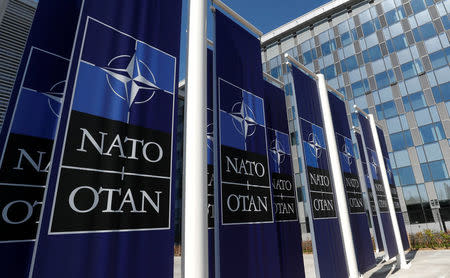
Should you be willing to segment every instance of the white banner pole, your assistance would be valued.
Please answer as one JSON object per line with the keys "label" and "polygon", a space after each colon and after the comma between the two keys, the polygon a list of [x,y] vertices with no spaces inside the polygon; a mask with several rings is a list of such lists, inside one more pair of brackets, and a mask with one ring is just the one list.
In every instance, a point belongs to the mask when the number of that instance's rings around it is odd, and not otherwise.
{"label": "white banner pole", "polygon": [[344,186],[343,178],[339,155],[332,118],[328,95],[327,85],[323,74],[318,74],[318,84],[319,94],[323,117],[324,127],[329,154],[332,178],[335,186],[334,187],[336,197],[338,217],[340,224],[344,248],[349,276],[351,278],[358,278],[360,275],[358,269],[355,252],[346,197]]}
{"label": "white banner pole", "polygon": [[386,166],[384,162],[384,158],[382,153],[380,141],[376,127],[376,123],[372,114],[369,114],[368,116],[372,132],[379,163],[382,179],[387,200],[388,204],[389,213],[391,218],[396,244],[398,250],[397,261],[401,269],[406,269],[410,268],[410,264],[407,264],[404,251],[399,228],[396,215],[393,201],[388,179],[387,175]]}
{"label": "white banner pole", "polygon": [[182,274],[184,278],[208,278],[208,260],[207,183],[207,168],[206,164],[207,156],[206,128],[207,88],[207,39],[206,35],[207,21],[207,0],[189,0],[189,7],[186,74],[185,121],[184,160],[183,205]]}

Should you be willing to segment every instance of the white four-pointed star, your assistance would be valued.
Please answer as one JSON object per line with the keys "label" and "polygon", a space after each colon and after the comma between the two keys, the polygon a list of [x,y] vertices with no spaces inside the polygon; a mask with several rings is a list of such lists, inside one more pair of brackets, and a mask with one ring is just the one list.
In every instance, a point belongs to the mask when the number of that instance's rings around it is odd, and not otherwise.
{"label": "white four-pointed star", "polygon": [[[129,109],[134,103],[136,97],[140,89],[154,90],[155,91],[160,89],[155,83],[156,82],[152,72],[147,65],[136,57],[135,53],[131,58],[130,61],[125,69],[121,68],[106,67],[100,68],[104,71],[111,77],[115,79],[124,84],[126,92],[126,99],[129,105]],[[151,76],[153,80],[153,82],[148,79],[149,76],[144,76],[141,67],[144,67]],[[123,55],[113,58],[109,63],[109,65],[117,59],[128,57],[130,57],[129,55]],[[123,98],[123,96],[120,96],[112,87],[111,89],[118,95]],[[144,102],[148,101],[153,95],[145,101]]]}
{"label": "white four-pointed star", "polygon": [[253,112],[249,106],[243,102],[239,102],[234,104],[232,108],[231,117],[233,118],[233,122],[238,132],[246,138],[253,135],[255,131],[255,128],[251,128],[258,124],[257,123]]}
{"label": "white four-pointed star", "polygon": [[316,134],[312,133],[311,132],[309,136],[308,140],[309,139],[308,143],[311,147],[314,152],[313,155],[317,158],[319,158],[321,155],[323,147],[321,146]]}
{"label": "white four-pointed star", "polygon": [[270,149],[270,151],[276,159],[276,160],[274,159],[277,163],[279,165],[283,163],[285,158],[286,152],[283,150],[282,145],[276,138],[271,145],[273,145]]}
{"label": "white four-pointed star", "polygon": [[347,161],[347,164],[350,165],[352,164],[352,159],[353,157],[348,148],[347,144],[344,144],[343,147],[343,153]]}

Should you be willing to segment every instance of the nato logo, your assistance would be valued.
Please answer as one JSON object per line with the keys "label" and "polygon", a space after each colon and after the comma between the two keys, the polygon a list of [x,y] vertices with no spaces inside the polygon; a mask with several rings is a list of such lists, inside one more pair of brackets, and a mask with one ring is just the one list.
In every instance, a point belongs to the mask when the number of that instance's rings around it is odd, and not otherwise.
{"label": "nato logo", "polygon": [[[323,168],[327,169],[327,161],[326,163],[327,156],[323,153],[326,152],[326,146],[323,129],[318,126],[302,120],[303,138],[304,149],[304,153],[306,160],[307,165],[317,168]],[[321,165],[321,167],[318,166]]]}
{"label": "nato logo", "polygon": [[377,157],[376,153],[372,150],[369,149],[369,162],[370,168],[372,172],[373,179],[378,179],[378,170],[377,172],[378,166],[379,166]]}
{"label": "nato logo", "polygon": [[232,84],[219,78],[219,89],[221,104],[220,103],[221,115],[221,144],[238,149],[248,151],[265,154],[265,131],[264,108],[263,99]]}
{"label": "nato logo", "polygon": [[176,58],[146,43],[92,18],[88,18],[84,36],[84,40],[75,88],[75,94],[73,108],[78,111],[126,123],[169,132],[171,131],[171,122],[175,88]]}
{"label": "nato logo", "polygon": [[27,62],[22,85],[20,89],[17,103],[15,109],[11,129],[12,133],[31,136],[53,140],[55,134],[65,87],[69,60],[65,58],[38,48],[32,47]]}
{"label": "nato logo", "polygon": [[271,159],[270,163],[271,171],[274,173],[284,173],[289,174],[290,166],[289,164],[290,154],[289,140],[288,135],[274,130],[269,129],[268,135],[268,139],[270,143],[269,148],[269,156]]}
{"label": "nato logo", "polygon": [[339,148],[340,148],[339,152],[340,156],[341,164],[344,172],[351,173],[351,166],[353,163],[355,155],[354,156],[353,145],[351,139],[338,135],[339,137],[338,142],[340,146]]}

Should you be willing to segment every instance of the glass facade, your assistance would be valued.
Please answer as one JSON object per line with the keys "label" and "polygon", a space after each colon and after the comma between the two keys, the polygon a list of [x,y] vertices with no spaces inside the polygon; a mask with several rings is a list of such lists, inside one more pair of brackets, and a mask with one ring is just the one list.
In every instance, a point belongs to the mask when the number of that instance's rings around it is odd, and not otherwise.
{"label": "glass facade", "polygon": [[[262,56],[266,72],[290,85],[286,67],[282,66],[285,61],[284,53],[288,53],[313,72],[323,73],[329,84],[345,95],[348,102],[348,118],[355,125],[359,125],[350,112],[354,103],[367,112],[372,113],[384,128],[392,165],[398,190],[402,197],[402,207],[406,220],[411,224],[437,224],[431,211],[429,201],[437,198],[440,202],[440,213],[444,221],[450,221],[450,145],[450,42],[450,0],[379,0],[381,1],[360,2],[351,7],[346,6],[342,10],[331,15],[317,16],[317,20],[314,24],[303,27],[299,26],[289,36],[279,36],[278,40],[267,45],[263,44]],[[297,133],[294,121],[290,125],[294,152],[301,156]],[[301,181],[301,157],[294,162],[294,168]],[[288,103],[293,103],[291,92],[287,90]],[[290,115],[291,122],[295,119]]]}

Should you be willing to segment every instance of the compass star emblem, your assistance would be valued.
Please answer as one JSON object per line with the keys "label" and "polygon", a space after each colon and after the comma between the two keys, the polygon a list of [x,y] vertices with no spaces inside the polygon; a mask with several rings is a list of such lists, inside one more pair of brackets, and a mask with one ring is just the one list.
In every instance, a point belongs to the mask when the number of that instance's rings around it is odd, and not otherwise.
{"label": "compass star emblem", "polygon": [[312,133],[310,133],[308,137],[308,142],[307,142],[312,149],[311,151],[313,155],[317,158],[320,158],[323,148],[320,144],[320,142],[316,134]]}
{"label": "compass star emblem", "polygon": [[[58,82],[52,86],[48,92],[42,92],[42,94],[46,95],[48,98],[48,104],[49,108],[54,115],[59,118],[60,116],[59,110],[62,102],[62,98],[64,93],[65,81],[65,80]],[[55,106],[55,102],[57,103]],[[53,100],[54,102],[50,101]]]}
{"label": "compass star emblem", "polygon": [[281,142],[276,139],[271,142],[270,152],[273,159],[278,165],[278,166],[282,164],[285,160],[286,153],[281,143]]}
{"label": "compass star emblem", "polygon": [[351,165],[352,164],[352,160],[353,156],[348,147],[347,144],[344,144],[342,150],[342,152],[346,160],[348,165]]}
{"label": "compass star emblem", "polygon": [[[111,90],[120,98],[128,102],[128,111],[127,122],[129,122],[129,118],[132,105],[145,103],[152,99],[156,91],[161,89],[156,84],[156,80],[154,75],[147,64],[143,61],[139,59],[135,53],[133,56],[127,55],[120,55],[110,60],[107,67],[101,67],[102,70],[106,72],[107,81]],[[144,90],[148,93],[144,101],[136,101],[138,94]],[[118,87],[117,82],[110,82],[113,80],[122,84]]]}
{"label": "compass star emblem", "polygon": [[242,101],[243,102],[238,102],[233,105],[231,115],[234,125],[237,131],[246,138],[252,136],[255,132],[257,123],[255,119],[255,115],[251,108],[246,104]]}

